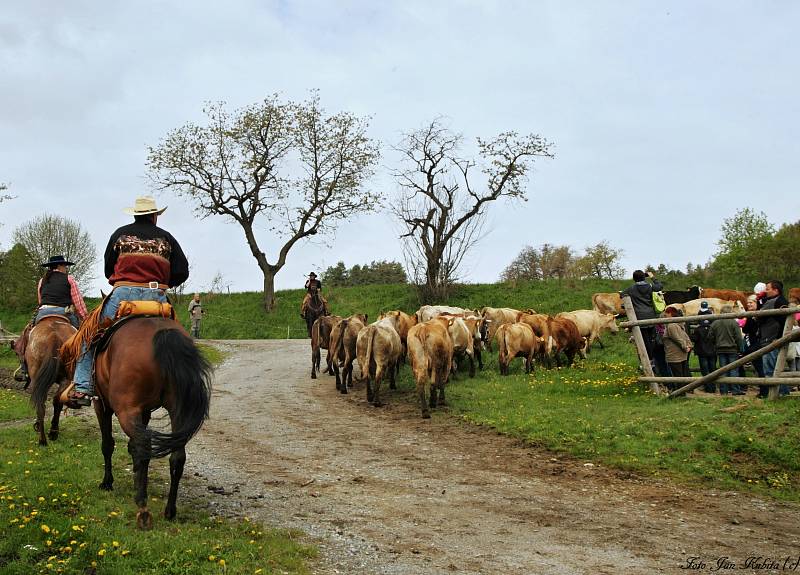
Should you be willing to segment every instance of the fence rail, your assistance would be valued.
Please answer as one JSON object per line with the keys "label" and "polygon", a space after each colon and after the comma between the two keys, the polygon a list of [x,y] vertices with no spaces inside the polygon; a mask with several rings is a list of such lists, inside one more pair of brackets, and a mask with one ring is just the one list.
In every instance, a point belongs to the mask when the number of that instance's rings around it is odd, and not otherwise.
{"label": "fence rail", "polygon": [[[744,385],[760,385],[769,387],[769,399],[778,398],[779,385],[800,385],[800,377],[792,373],[783,373],[788,345],[793,342],[800,341],[800,331],[792,331],[796,324],[795,315],[800,312],[800,307],[795,306],[772,310],[727,313],[714,315],[713,320],[755,317],[765,317],[786,316],[782,337],[751,353],[702,377],[663,377],[655,376],[640,327],[646,327],[669,323],[696,323],[710,319],[708,315],[647,319],[640,320],[636,318],[632,302],[629,296],[624,296],[623,302],[629,321],[620,323],[620,327],[631,328],[644,375],[638,381],[650,384],[651,392],[660,393],[659,383],[686,383],[681,387],[667,395],[671,398],[678,397],[702,385],[714,382]],[[727,373],[778,348],[780,348],[773,377],[725,377]]]}

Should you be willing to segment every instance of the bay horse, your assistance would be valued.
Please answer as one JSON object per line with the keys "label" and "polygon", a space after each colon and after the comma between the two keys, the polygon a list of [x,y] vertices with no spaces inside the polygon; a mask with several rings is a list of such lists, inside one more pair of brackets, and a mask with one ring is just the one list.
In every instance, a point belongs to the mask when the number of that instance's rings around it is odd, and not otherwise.
{"label": "bay horse", "polygon": [[[65,316],[58,315],[49,315],[41,318],[31,330],[24,353],[32,386],[31,402],[36,411],[36,421],[33,428],[39,433],[39,445],[47,445],[44,422],[48,392],[51,386],[57,382],[64,383],[68,375],[59,357],[59,350],[63,343],[73,336],[77,331]],[[57,439],[59,434],[59,422],[62,406],[57,395],[53,398],[53,413],[49,434],[51,440]]]}
{"label": "bay horse", "polygon": [[[101,445],[104,458],[104,476],[99,488],[113,490],[112,458],[115,442],[112,431],[112,416],[116,414],[120,426],[129,439],[128,449],[133,461],[135,500],[137,507],[137,528],[146,529],[152,528],[152,516],[147,507],[148,470],[150,459],[169,455],[170,485],[164,515],[168,520],[175,517],[178,486],[185,466],[185,446],[209,415],[212,368],[181,325],[174,320],[161,317],[136,317],[127,320],[115,330],[107,345],[97,352],[95,362],[95,394],[100,398],[93,403],[101,431]],[[148,428],[152,412],[161,407],[165,408],[169,416],[171,428],[169,433]]]}
{"label": "bay horse", "polygon": [[307,333],[309,338],[311,337],[312,327],[314,323],[318,318],[326,315],[325,305],[320,295],[316,285],[311,285],[309,288],[310,298],[305,313],[305,319],[307,326]]}

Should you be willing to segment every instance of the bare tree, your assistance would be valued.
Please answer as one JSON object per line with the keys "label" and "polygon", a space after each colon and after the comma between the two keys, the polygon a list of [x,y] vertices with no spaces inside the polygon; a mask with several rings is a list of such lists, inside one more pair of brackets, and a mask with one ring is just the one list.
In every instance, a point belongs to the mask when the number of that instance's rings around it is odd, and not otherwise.
{"label": "bare tree", "polygon": [[[459,267],[468,251],[482,238],[482,229],[488,205],[501,197],[526,200],[523,184],[530,164],[536,156],[553,157],[550,144],[538,135],[531,134],[523,137],[514,132],[504,132],[488,142],[478,138],[477,143],[482,163],[459,156],[463,138],[443,126],[439,118],[421,129],[407,134],[396,148],[403,156],[404,167],[392,172],[402,191],[392,206],[393,213],[401,222],[406,262],[417,284],[421,286],[423,301],[443,300],[447,298],[448,288],[456,280]],[[473,169],[478,169],[487,179],[484,186],[476,186]]]}
{"label": "bare tree", "polygon": [[[286,263],[289,252],[298,241],[333,229],[337,223],[357,213],[376,210],[379,197],[364,189],[365,182],[372,174],[379,157],[378,144],[366,136],[369,121],[346,112],[327,115],[320,106],[318,95],[314,93],[308,101],[280,103],[276,96],[229,114],[222,103],[210,104],[205,110],[209,120],[207,127],[188,124],[169,133],[156,148],[151,146],[147,163],[151,178],[157,186],[193,199],[199,216],[221,215],[230,218],[241,226],[248,246],[264,276],[264,307],[269,312],[274,306],[274,277]],[[280,246],[270,257],[260,248],[257,236],[259,218],[265,222]]]}
{"label": "bare tree", "polygon": [[36,266],[47,261],[52,255],[63,255],[66,259],[75,263],[70,272],[75,278],[81,288],[86,290],[95,278],[93,271],[94,266],[97,261],[97,250],[89,235],[78,222],[59,216],[46,214],[24,223],[17,227],[14,232],[14,242],[24,247],[31,260],[32,264]]}

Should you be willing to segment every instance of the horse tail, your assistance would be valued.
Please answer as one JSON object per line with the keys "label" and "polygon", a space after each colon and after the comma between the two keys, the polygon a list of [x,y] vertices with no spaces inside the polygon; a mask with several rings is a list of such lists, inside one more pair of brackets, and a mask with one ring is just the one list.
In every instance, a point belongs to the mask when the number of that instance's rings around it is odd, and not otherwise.
{"label": "horse tail", "polygon": [[63,364],[58,358],[51,355],[40,365],[35,377],[32,382],[31,403],[35,408],[45,404],[50,387],[57,382]]}
{"label": "horse tail", "polygon": [[172,390],[174,399],[173,428],[172,433],[166,433],[141,427],[137,432],[139,439],[153,458],[165,456],[174,451],[183,448],[189,440],[199,429],[209,414],[211,388],[212,366],[200,353],[193,341],[180,330],[172,328],[158,331],[153,335],[153,345],[155,361],[160,368],[162,376]]}

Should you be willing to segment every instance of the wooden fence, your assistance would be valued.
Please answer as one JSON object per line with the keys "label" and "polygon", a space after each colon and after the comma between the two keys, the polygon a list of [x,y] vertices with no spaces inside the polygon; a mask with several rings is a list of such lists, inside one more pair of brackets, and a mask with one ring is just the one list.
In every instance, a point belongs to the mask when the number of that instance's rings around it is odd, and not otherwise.
{"label": "wooden fence", "polygon": [[[788,344],[800,340],[800,330],[792,330],[796,324],[795,315],[800,311],[800,307],[793,307],[770,310],[716,314],[712,319],[782,316],[786,316],[782,337],[751,353],[702,377],[659,377],[654,374],[640,328],[669,323],[698,323],[711,317],[705,315],[637,320],[630,296],[624,296],[623,303],[629,319],[619,326],[631,329],[644,374],[638,381],[649,383],[651,390],[656,394],[660,393],[659,384],[686,384],[667,395],[672,398],[682,395],[700,386],[710,383],[769,386],[769,399],[777,399],[780,385],[800,386],[800,372],[784,372],[785,368]],[[780,347],[773,376],[769,377],[729,377],[723,375]]]}
{"label": "wooden fence", "polygon": [[2,322],[0,322],[0,342],[9,342],[18,338],[20,336],[14,333],[7,330],[2,326]]}

